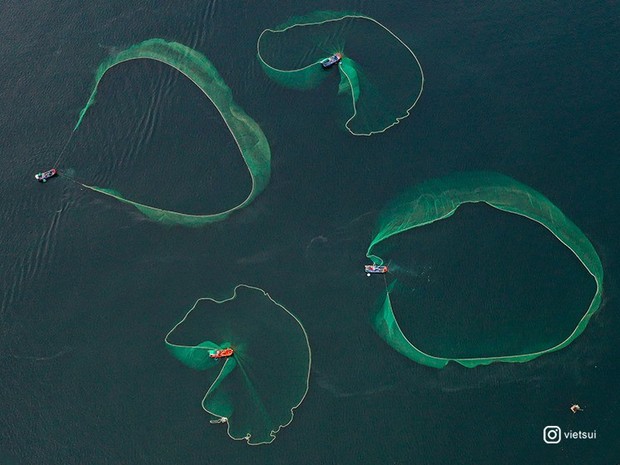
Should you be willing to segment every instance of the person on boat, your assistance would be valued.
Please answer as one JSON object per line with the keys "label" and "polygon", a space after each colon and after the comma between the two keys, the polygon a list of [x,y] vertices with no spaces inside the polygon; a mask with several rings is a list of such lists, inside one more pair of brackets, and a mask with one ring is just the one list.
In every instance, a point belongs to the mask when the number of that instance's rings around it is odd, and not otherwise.
{"label": "person on boat", "polygon": [[573,404],[570,408],[571,412],[574,414],[578,412],[584,410],[577,404]]}

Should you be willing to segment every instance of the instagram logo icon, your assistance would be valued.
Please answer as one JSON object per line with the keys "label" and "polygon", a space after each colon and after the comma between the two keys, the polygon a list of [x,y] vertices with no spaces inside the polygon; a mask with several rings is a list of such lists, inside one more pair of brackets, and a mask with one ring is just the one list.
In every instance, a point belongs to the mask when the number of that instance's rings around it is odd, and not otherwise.
{"label": "instagram logo icon", "polygon": [[558,444],[561,440],[561,428],[558,426],[546,426],[543,430],[543,439],[545,443],[550,444]]}

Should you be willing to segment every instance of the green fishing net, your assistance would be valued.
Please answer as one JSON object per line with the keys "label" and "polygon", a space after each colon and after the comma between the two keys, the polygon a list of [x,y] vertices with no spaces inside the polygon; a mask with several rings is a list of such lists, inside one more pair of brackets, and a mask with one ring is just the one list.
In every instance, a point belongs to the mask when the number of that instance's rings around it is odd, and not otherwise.
{"label": "green fishing net", "polygon": [[[426,353],[415,346],[415,335],[405,336],[394,313],[392,294],[398,284],[394,281],[386,287],[385,297],[373,320],[375,330],[392,347],[414,361],[440,369],[452,360],[468,368],[497,362],[526,362],[544,354],[564,348],[583,332],[591,317],[600,307],[602,298],[603,270],[600,259],[591,243],[579,228],[545,197],[537,191],[506,176],[496,173],[478,172],[460,174],[440,179],[435,179],[422,183],[387,207],[381,215],[377,231],[368,248],[367,255],[375,264],[383,264],[384,260],[374,251],[377,246],[392,236],[448,218],[463,204],[482,202],[501,211],[516,214],[534,221],[545,227],[575,255],[595,280],[596,291],[587,309],[572,331],[560,342],[542,350],[511,354],[468,357],[466,353],[461,357],[448,358]],[[430,309],[420,309],[420,311],[433,311]]]}
{"label": "green fishing net", "polygon": [[202,54],[184,45],[156,38],[144,41],[118,53],[104,61],[97,69],[93,89],[88,101],[80,112],[78,120],[74,128],[74,132],[79,128],[89,108],[94,104],[98,86],[104,75],[112,68],[120,64],[131,60],[146,59],[158,61],[175,69],[192,81],[214,105],[223,119],[233,138],[250,173],[252,184],[251,191],[242,203],[223,212],[202,215],[188,214],[159,208],[130,200],[114,189],[82,184],[86,188],[106,195],[133,206],[149,218],[167,224],[178,224],[188,226],[200,226],[225,219],[232,213],[247,206],[268,184],[270,176],[270,148],[268,142],[258,124],[250,117],[233,101],[232,92],[211,62]]}
{"label": "green fishing net", "polygon": [[[365,136],[383,132],[408,116],[422,94],[424,82],[424,75],[419,60],[410,47],[388,28],[373,18],[357,13],[319,11],[300,17],[293,17],[283,24],[263,30],[257,41],[257,53],[259,61],[269,77],[284,86],[301,89],[310,89],[319,86],[331,73],[323,68],[320,61],[338,52],[344,54],[341,62],[333,67],[338,69],[340,74],[339,94],[345,109],[345,127],[352,135]],[[328,108],[329,101],[335,97],[331,90],[326,90],[321,98]]]}
{"label": "green fishing net", "polygon": [[[217,418],[211,423],[226,423],[229,437],[236,439],[245,439],[251,445],[270,443],[281,428],[288,425],[293,420],[293,410],[301,404],[308,390],[311,354],[306,331],[296,317],[261,289],[246,285],[238,285],[230,298],[220,301],[209,298],[200,298],[181,321],[174,326],[166,336],[165,342],[172,355],[186,365],[196,370],[216,369],[221,370],[208,389],[202,401],[203,410]],[[218,350],[232,348],[235,354],[228,358],[215,359],[210,356]]]}

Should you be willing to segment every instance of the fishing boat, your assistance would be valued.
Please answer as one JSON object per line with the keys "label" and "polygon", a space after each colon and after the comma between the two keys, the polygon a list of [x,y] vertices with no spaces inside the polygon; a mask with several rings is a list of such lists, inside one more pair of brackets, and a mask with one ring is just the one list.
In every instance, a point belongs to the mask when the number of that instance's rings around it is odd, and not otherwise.
{"label": "fishing boat", "polygon": [[209,357],[214,359],[227,358],[233,355],[235,351],[231,348],[226,348],[224,349],[219,349],[209,354]]}
{"label": "fishing boat", "polygon": [[343,56],[342,54],[338,52],[331,56],[324,59],[320,62],[323,68],[323,69],[327,69],[338,63],[342,60]]}
{"label": "fishing boat", "polygon": [[40,182],[45,182],[50,178],[56,175],[57,174],[57,170],[53,168],[47,171],[35,174],[35,179]]}
{"label": "fishing boat", "polygon": [[372,274],[384,274],[388,272],[388,267],[384,265],[376,265],[373,264],[369,265],[365,265],[365,271],[368,277]]}

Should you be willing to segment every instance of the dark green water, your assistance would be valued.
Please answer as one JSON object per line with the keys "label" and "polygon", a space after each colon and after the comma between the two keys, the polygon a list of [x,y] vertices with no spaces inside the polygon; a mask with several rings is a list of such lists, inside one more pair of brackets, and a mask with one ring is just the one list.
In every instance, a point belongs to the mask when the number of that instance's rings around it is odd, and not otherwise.
{"label": "dark green water", "polygon": [[574,254],[542,226],[523,217],[505,213],[482,204],[462,206],[450,220],[437,222],[418,230],[395,236],[383,248],[389,253],[383,254],[392,269],[387,281],[396,280],[391,298],[400,326],[418,348],[429,354],[452,358],[512,355],[541,351],[559,344],[569,336],[585,313],[596,291],[596,282]]}
{"label": "dark green water", "polygon": [[[2,66],[0,126],[2,185],[0,354],[0,464],[244,464],[426,464],[467,463],[616,464],[620,459],[618,309],[619,220],[618,157],[620,8],[614,2],[568,5],[560,2],[471,4],[390,2],[328,3],[328,9],[361,11],[388,26],[418,54],[427,78],[425,92],[411,117],[382,135],[356,139],[341,129],[340,110],[329,103],[339,84],[335,73],[315,92],[284,90],[268,80],[255,59],[255,40],[263,29],[327,4],[267,2],[253,3],[188,1],[176,4],[126,0],[122,2],[5,2],[0,8],[0,62]],[[584,231],[599,252],[606,272],[604,304],[583,334],[569,347],[522,365],[494,365],[469,370],[452,364],[440,371],[417,365],[393,351],[372,330],[367,317],[384,289],[382,281],[366,278],[360,270],[378,211],[387,201],[418,181],[470,169],[498,170],[542,192]],[[226,221],[200,229],[164,227],[146,220],[128,206],[80,188],[63,177],[41,186],[31,176],[54,162],[89,95],[94,69],[108,54],[153,36],[188,44],[210,58],[233,91],[237,103],[260,124],[272,147],[272,181],[256,202]],[[131,63],[104,78],[98,99],[60,163],[82,181],[115,188],[162,206],[193,212],[217,211],[237,204],[248,192],[249,178],[216,112],[191,84],[164,67],[153,63]],[[309,396],[272,445],[253,448],[229,439],[221,425],[211,425],[198,404],[210,382],[209,374],[189,371],[167,353],[162,337],[200,296],[227,297],[239,281],[261,287],[298,316],[306,328],[314,352]],[[473,214],[444,227],[440,238],[419,230],[426,245],[443,244],[413,265],[440,264],[476,268],[454,244],[465,243],[493,254],[495,269],[531,254],[538,273],[546,274],[545,286],[520,291],[545,298],[547,319],[564,324],[591,295],[592,286],[564,249],[523,221],[501,223],[496,214]],[[556,424],[566,431],[597,431],[597,440],[565,440],[557,446],[543,443],[542,429]],[[515,247],[501,261],[502,246],[469,239],[472,223],[488,233],[501,226],[514,237],[489,233],[486,237]],[[472,292],[489,285],[489,276],[479,272],[466,287]],[[463,286],[445,287],[446,301],[458,302]],[[463,318],[462,309],[443,308],[445,318]],[[576,416],[567,409],[574,402],[586,408]],[[546,241],[533,248],[522,236]],[[562,273],[553,273],[551,262],[564,264]]]}

